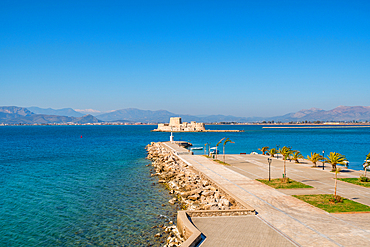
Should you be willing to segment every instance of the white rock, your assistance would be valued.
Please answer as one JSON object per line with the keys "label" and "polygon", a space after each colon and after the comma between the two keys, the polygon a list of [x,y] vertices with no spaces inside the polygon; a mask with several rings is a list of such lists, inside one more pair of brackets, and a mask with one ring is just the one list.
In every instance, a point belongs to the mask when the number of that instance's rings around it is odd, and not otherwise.
{"label": "white rock", "polygon": [[173,198],[168,201],[170,204],[175,204],[175,203],[177,200],[177,198]]}

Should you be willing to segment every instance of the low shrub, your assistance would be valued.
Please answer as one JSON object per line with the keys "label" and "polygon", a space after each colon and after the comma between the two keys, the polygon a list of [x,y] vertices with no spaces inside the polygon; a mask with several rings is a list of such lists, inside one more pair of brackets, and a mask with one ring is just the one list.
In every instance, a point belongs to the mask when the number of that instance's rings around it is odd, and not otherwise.
{"label": "low shrub", "polygon": [[334,198],[330,198],[329,201],[332,203],[342,203],[343,202],[343,198],[341,196],[337,195],[335,196],[332,197]]}
{"label": "low shrub", "polygon": [[370,182],[370,178],[364,176],[360,176],[359,181],[362,182]]}

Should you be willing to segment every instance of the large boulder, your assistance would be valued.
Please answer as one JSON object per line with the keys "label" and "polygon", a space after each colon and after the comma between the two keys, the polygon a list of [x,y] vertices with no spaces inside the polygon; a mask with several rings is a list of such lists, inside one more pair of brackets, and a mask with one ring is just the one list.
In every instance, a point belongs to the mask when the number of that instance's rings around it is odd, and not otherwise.
{"label": "large boulder", "polygon": [[199,199],[200,197],[200,195],[198,194],[194,194],[190,196],[188,196],[188,200],[189,199],[193,201],[195,201]]}

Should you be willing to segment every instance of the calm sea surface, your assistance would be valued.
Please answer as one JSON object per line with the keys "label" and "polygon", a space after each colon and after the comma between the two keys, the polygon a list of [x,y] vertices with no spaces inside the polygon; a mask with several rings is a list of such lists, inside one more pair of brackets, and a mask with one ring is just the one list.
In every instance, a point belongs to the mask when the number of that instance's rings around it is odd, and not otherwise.
{"label": "calm sea surface", "polygon": [[[174,220],[177,208],[169,204],[168,200],[172,198],[162,185],[156,184],[157,178],[150,177],[150,169],[147,165],[145,146],[152,141],[165,141],[169,139],[169,133],[150,132],[156,126],[0,126],[0,246],[92,246],[109,245],[146,246],[150,243],[160,246],[153,236],[160,230],[151,227]],[[191,141],[196,146],[203,146],[208,142],[214,146],[222,137],[229,137],[235,144],[230,143],[226,145],[226,153],[236,153],[257,151],[262,146],[276,147],[285,145],[301,151],[305,156],[311,152],[339,152],[349,158],[351,169],[360,169],[365,157],[370,151],[370,128],[322,129],[264,129],[260,126],[206,126],[211,129],[244,129],[242,133],[175,133],[175,140]]]}

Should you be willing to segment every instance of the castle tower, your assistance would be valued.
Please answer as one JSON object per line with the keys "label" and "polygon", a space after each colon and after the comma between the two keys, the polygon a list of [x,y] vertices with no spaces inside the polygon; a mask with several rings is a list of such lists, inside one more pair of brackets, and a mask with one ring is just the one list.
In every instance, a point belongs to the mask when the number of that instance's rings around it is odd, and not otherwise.
{"label": "castle tower", "polygon": [[171,117],[170,120],[169,126],[174,126],[179,127],[182,123],[181,117]]}

